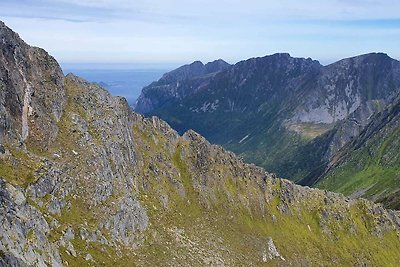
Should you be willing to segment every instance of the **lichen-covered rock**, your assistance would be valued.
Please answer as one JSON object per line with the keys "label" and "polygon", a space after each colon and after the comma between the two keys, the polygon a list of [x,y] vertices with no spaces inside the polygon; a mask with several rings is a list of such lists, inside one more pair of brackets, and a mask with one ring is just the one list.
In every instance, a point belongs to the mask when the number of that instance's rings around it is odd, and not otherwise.
{"label": "lichen-covered rock", "polygon": [[[45,266],[50,263],[56,266],[61,264],[61,259],[56,245],[51,243],[47,238],[50,228],[43,214],[37,209],[24,201],[24,193],[2,180],[0,180],[0,221],[1,225],[0,230],[0,250],[3,254],[2,259],[6,265],[17,266],[25,265],[30,266]],[[40,255],[37,251],[43,251],[45,255]]]}

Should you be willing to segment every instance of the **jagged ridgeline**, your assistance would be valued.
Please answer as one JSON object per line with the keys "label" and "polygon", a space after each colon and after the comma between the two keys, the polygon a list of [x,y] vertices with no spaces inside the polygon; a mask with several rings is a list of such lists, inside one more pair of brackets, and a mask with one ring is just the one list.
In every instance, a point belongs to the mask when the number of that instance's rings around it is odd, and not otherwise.
{"label": "jagged ridgeline", "polygon": [[147,119],[131,111],[125,99],[111,96],[107,91],[70,74],[65,77],[56,61],[43,50],[25,44],[18,36],[1,23],[0,28],[0,141],[0,265],[11,266],[231,266],[398,266],[400,259],[400,218],[398,213],[364,200],[351,200],[337,194],[302,187],[274,177],[257,167],[245,164],[231,153],[218,146],[209,144],[204,138],[192,131],[179,135],[163,121],[155,117]]}
{"label": "jagged ridgeline", "polygon": [[[328,182],[329,186],[321,182],[330,176],[327,172],[340,151],[348,143],[357,139],[378,113],[388,108],[400,94],[400,62],[382,53],[372,53],[342,60],[324,67],[318,61],[302,58],[294,58],[287,54],[277,54],[260,58],[253,58],[239,62],[234,65],[221,64],[221,60],[203,65],[197,62],[184,66],[164,75],[161,79],[144,88],[137,102],[136,110],[148,116],[155,115],[165,120],[181,134],[192,128],[207,138],[210,142],[220,144],[244,158],[245,162],[252,162],[278,175],[308,186],[319,186],[350,195],[357,195],[380,201],[388,207],[397,207],[398,200],[400,170],[396,161],[391,161],[383,167],[363,164],[367,171],[358,166],[355,171],[347,171]],[[398,132],[391,135],[381,135],[397,142],[400,136]],[[210,74],[206,67],[215,66]],[[369,154],[368,149],[364,149],[364,155]]]}

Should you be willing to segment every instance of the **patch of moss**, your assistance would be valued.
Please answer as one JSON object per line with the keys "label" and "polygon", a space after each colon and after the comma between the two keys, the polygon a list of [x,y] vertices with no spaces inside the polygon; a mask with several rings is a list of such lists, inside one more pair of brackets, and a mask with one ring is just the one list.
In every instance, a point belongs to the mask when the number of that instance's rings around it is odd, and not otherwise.
{"label": "patch of moss", "polygon": [[30,229],[27,234],[27,236],[26,236],[28,241],[32,241],[31,242],[35,240],[35,233],[33,229]]}
{"label": "patch of moss", "polygon": [[31,184],[35,182],[38,178],[36,171],[41,168],[41,161],[37,158],[27,152],[17,148],[12,147],[8,147],[10,154],[7,159],[0,159],[0,176],[4,178],[8,182],[13,185],[16,185],[26,187]]}

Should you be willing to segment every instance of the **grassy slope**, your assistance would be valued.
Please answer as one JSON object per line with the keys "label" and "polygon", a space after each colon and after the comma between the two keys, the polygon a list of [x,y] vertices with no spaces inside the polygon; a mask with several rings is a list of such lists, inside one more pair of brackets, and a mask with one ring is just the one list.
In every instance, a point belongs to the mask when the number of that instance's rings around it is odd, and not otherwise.
{"label": "grassy slope", "polygon": [[[279,209],[283,201],[278,194],[270,200],[263,213],[255,206],[250,205],[250,209],[246,209],[236,201],[232,201],[232,197],[247,198],[252,203],[260,192],[258,185],[250,181],[244,184],[240,177],[228,177],[223,184],[223,188],[218,188],[216,194],[216,201],[209,207],[204,207],[198,192],[192,190],[191,176],[185,163],[179,157],[180,151],[180,147],[171,157],[174,163],[178,168],[181,174],[182,181],[188,193],[187,200],[182,201],[174,189],[168,189],[175,201],[175,206],[171,209],[153,208],[150,215],[156,223],[152,225],[157,237],[159,233],[167,240],[172,240],[177,237],[169,229],[182,229],[189,244],[177,244],[172,241],[166,246],[160,245],[155,237],[150,237],[137,255],[143,253],[148,261],[161,266],[175,257],[184,265],[204,265],[198,261],[197,253],[205,253],[200,247],[205,247],[216,254],[221,253],[219,246],[224,249],[221,258],[225,258],[225,264],[234,265],[250,263],[262,265],[262,252],[268,237],[272,237],[279,251],[285,258],[287,263],[302,265],[342,266],[366,263],[373,265],[385,264],[393,267],[400,256],[397,251],[398,236],[386,233],[383,239],[369,235],[369,231],[375,227],[367,222],[372,219],[361,202],[347,209],[339,203],[326,209],[339,214],[345,210],[350,215],[347,219],[329,222],[329,228],[333,231],[328,233],[321,229],[322,222],[321,212],[325,209],[323,199],[317,197],[313,199],[311,194],[307,200],[297,205],[293,205],[287,213],[283,214]],[[282,191],[281,184],[278,180],[267,185],[276,192]],[[275,258],[269,265],[286,265],[283,261]],[[150,201],[151,197],[148,193],[145,203],[157,203],[156,198]],[[222,173],[229,173],[225,166],[218,166]],[[348,233],[353,226],[356,230],[352,235]],[[162,184],[164,190],[172,185]],[[218,263],[218,259],[214,259],[213,265]],[[180,146],[185,147],[184,141]],[[150,140],[148,137],[141,140]]]}
{"label": "grassy slope", "polygon": [[364,134],[368,134],[368,138],[357,141],[344,150],[344,156],[340,159],[338,164],[322,177],[321,181],[316,185],[320,188],[331,190],[343,193],[347,195],[354,194],[360,195],[383,203],[387,206],[396,209],[400,208],[400,157],[399,153],[400,149],[400,126],[399,104],[392,106],[389,113],[377,118],[382,122],[370,135],[367,130]]}

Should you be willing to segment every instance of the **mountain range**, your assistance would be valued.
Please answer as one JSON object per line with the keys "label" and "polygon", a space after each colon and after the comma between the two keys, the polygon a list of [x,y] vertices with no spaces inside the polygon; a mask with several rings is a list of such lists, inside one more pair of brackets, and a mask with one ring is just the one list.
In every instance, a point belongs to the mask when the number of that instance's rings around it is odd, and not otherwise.
{"label": "mountain range", "polygon": [[[164,121],[156,117],[146,118],[132,111],[125,98],[112,96],[97,84],[92,84],[72,74],[64,76],[57,61],[42,49],[27,45],[21,38],[4,24],[0,23],[0,157],[0,266],[311,266],[396,266],[400,260],[400,213],[363,199],[349,199],[340,194],[299,186],[266,172],[262,168],[247,164],[220,146],[211,144],[192,129],[180,135]],[[217,77],[214,67],[210,67],[205,75]],[[315,62],[308,60],[303,67],[312,69]],[[218,62],[218,68],[225,68],[226,64]]]}
{"label": "mountain range", "polygon": [[[382,53],[372,53],[345,59],[323,67],[317,60],[292,57],[288,54],[276,54],[260,58],[253,58],[230,65],[225,64],[213,73],[189,75],[190,71],[185,71],[185,75],[176,76],[168,73],[161,79],[144,88],[137,102],[136,111],[147,115],[155,115],[165,120],[180,133],[193,129],[205,136],[210,142],[219,144],[234,152],[248,162],[254,163],[276,174],[304,185],[320,187],[347,194],[367,197],[381,202],[390,207],[397,207],[396,198],[400,173],[394,160],[390,162],[390,178],[378,168],[370,172],[362,172],[360,167],[338,176],[338,170],[334,170],[332,166],[340,166],[334,162],[342,154],[350,155],[349,144],[363,135],[376,120],[386,121],[382,117],[389,113],[390,105],[394,106],[400,93],[400,62]],[[180,72],[184,69],[190,69],[194,63],[180,68],[170,73]],[[398,141],[400,137],[396,130],[390,138]],[[397,158],[398,152],[390,155]],[[396,188],[388,190],[389,185]]]}

